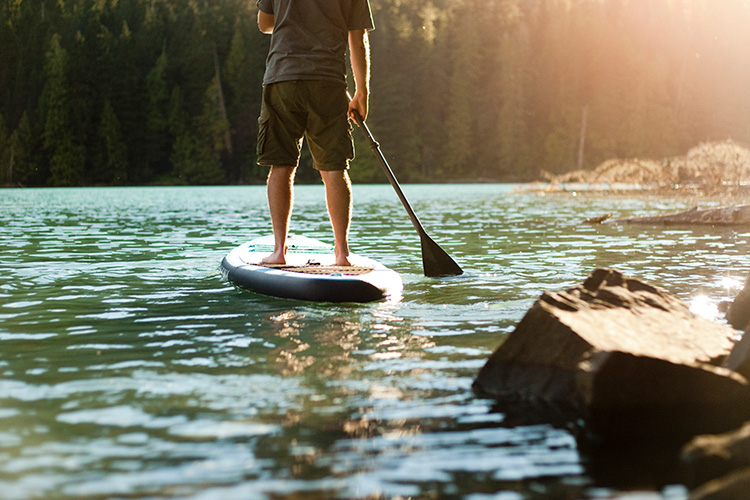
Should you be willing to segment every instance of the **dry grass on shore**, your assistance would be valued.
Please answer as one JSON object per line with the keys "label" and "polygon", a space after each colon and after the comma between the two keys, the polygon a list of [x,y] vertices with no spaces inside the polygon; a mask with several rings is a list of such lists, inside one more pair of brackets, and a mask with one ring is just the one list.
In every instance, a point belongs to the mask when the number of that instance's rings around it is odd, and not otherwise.
{"label": "dry grass on shore", "polygon": [[646,159],[609,159],[592,170],[579,170],[560,175],[553,175],[546,172],[542,173],[544,180],[532,184],[526,187],[527,191],[548,193],[563,192],[585,192],[630,193],[634,192],[658,194],[687,194],[693,196],[741,196],[750,194],[750,150],[730,140],[725,141],[704,143],[693,148],[684,156],[667,158],[661,161]]}

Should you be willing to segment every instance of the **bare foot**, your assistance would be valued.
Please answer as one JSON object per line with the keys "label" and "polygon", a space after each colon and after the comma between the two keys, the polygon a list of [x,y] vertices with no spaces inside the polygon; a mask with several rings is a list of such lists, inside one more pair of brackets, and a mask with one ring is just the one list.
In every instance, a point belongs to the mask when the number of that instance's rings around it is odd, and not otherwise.
{"label": "bare foot", "polygon": [[336,253],[336,265],[339,266],[347,267],[352,266],[351,262],[349,261],[349,257],[348,252],[346,253]]}
{"label": "bare foot", "polygon": [[265,264],[278,265],[286,265],[285,252],[281,251],[275,251],[260,261]]}

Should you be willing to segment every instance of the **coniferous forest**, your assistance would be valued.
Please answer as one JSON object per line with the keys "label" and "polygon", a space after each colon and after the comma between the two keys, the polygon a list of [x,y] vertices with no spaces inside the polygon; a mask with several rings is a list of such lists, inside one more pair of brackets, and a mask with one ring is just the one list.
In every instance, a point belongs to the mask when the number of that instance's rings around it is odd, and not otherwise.
{"label": "coniferous forest", "polygon": [[[741,144],[750,144],[750,0],[371,0],[376,29],[370,34],[373,68],[370,125],[401,181],[533,180],[544,170],[554,174],[593,167],[610,158],[660,158],[681,154],[702,141],[732,139]],[[263,69],[269,38],[257,32],[255,0],[0,0],[0,185],[46,186],[261,183],[267,172],[255,164],[255,145]],[[357,182],[381,182],[385,180],[360,133],[354,132],[359,146],[351,177]],[[300,169],[300,180],[315,180],[312,169]]]}

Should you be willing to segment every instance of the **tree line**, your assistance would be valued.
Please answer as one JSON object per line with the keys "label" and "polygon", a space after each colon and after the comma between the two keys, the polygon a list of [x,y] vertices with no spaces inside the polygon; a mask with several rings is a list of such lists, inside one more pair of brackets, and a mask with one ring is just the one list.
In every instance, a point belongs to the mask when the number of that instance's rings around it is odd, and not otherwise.
{"label": "tree line", "polygon": [[[424,0],[371,0],[376,29],[371,35],[373,71],[370,124],[400,180],[413,182],[475,180],[523,181],[538,178],[540,170],[558,174],[582,168],[592,169],[607,159],[636,157],[659,158],[681,154],[700,142],[730,138],[741,144],[750,142],[750,101],[745,95],[750,79],[750,0]],[[267,173],[254,162],[262,77],[269,39],[257,31],[253,0],[0,0],[0,185],[46,186],[261,183]],[[357,182],[383,182],[383,177],[362,136],[355,132],[359,145],[351,176]],[[311,169],[300,169],[300,180],[316,179]],[[311,164],[306,152],[302,163]]]}

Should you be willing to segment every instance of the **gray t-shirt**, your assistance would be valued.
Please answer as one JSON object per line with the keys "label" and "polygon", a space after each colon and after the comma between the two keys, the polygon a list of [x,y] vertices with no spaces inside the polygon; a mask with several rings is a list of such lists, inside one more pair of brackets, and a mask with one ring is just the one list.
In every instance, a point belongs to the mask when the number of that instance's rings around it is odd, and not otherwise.
{"label": "gray t-shirt", "polygon": [[349,30],[374,29],[369,0],[258,0],[257,5],[261,11],[275,16],[275,22],[263,81],[264,85],[282,81],[297,80],[324,80],[346,82],[346,52],[348,45],[348,34]]}

